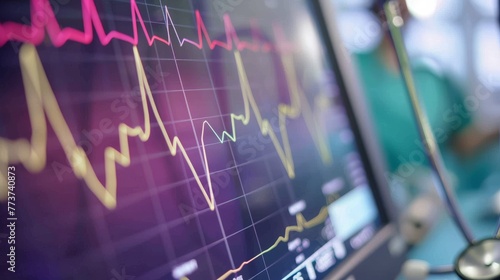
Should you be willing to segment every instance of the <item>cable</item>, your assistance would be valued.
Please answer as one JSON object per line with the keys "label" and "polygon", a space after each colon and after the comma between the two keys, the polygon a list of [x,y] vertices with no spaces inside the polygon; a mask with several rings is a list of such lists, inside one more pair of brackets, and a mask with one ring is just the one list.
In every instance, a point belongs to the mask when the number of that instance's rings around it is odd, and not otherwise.
{"label": "cable", "polygon": [[496,238],[500,239],[500,218],[499,216],[498,226],[497,227],[496,234]]}
{"label": "cable", "polygon": [[402,271],[402,275],[408,280],[422,280],[426,279],[430,275],[441,275],[446,274],[453,273],[455,270],[453,265],[437,266],[439,267],[430,268],[429,263],[425,261],[416,259],[409,259],[403,264]]}
{"label": "cable", "polygon": [[436,275],[447,274],[455,272],[453,271],[455,270],[453,265],[445,265],[443,266],[435,267],[430,269],[429,272],[429,274]]}
{"label": "cable", "polygon": [[464,237],[471,246],[474,242],[474,238],[472,232],[458,209],[457,203],[449,183],[448,179],[445,174],[445,170],[441,155],[425,112],[421,106],[414,82],[407,55],[401,33],[400,28],[404,23],[403,19],[400,15],[399,7],[396,1],[390,1],[385,4],[384,8],[387,18],[391,40],[395,48],[397,55],[397,59],[400,66],[403,78],[412,107],[421,139],[425,144],[426,153],[439,182],[440,189],[443,199],[452,218]]}

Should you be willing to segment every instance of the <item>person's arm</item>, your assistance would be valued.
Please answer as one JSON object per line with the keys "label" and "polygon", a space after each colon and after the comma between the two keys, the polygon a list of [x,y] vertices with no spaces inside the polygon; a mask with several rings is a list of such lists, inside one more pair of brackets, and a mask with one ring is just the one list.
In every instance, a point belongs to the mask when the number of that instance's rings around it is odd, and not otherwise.
{"label": "person's arm", "polygon": [[476,125],[472,124],[467,127],[456,133],[451,141],[452,148],[457,154],[463,157],[467,157],[471,156],[475,154],[492,143],[498,140],[499,136],[499,130],[484,131],[484,130],[479,129]]}

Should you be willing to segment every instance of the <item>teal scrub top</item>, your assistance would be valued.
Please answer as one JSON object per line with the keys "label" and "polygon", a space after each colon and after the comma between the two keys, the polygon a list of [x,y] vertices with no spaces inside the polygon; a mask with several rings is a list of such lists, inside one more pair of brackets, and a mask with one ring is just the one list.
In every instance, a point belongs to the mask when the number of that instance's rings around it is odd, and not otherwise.
{"label": "teal scrub top", "polygon": [[[408,95],[402,78],[399,73],[387,69],[376,52],[359,54],[355,57],[363,87],[379,140],[383,148],[388,166],[391,172],[402,177],[409,173],[419,165],[428,165],[425,155],[424,147],[420,139]],[[442,148],[455,133],[470,123],[470,115],[464,106],[462,92],[449,80],[433,72],[430,68],[423,66],[413,67],[414,80],[420,99],[423,104],[436,139]]]}

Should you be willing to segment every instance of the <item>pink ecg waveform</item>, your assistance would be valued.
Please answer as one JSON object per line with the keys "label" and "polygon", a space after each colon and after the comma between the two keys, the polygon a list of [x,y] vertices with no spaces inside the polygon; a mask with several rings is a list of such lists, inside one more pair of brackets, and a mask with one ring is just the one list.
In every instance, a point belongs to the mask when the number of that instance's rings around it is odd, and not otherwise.
{"label": "pink ecg waveform", "polygon": [[[229,16],[225,13],[223,20],[225,31],[225,41],[211,39],[200,12],[195,10],[196,27],[198,36],[197,41],[186,38],[180,38],[167,6],[165,6],[165,25],[167,33],[167,39],[154,35],[150,35],[135,0],[130,0],[133,35],[129,35],[113,30],[106,33],[95,5],[94,0],[82,0],[82,9],[83,31],[68,27],[61,28],[52,8],[48,0],[31,0],[31,25],[9,22],[0,23],[0,46],[4,45],[9,41],[16,41],[30,43],[37,45],[41,44],[47,34],[54,47],[59,47],[70,41],[86,44],[93,42],[94,30],[101,44],[106,45],[114,39],[123,41],[137,46],[139,40],[138,25],[142,28],[145,38],[150,46],[156,41],[170,46],[172,42],[170,28],[171,28],[180,46],[187,43],[202,50],[205,40],[210,49],[220,47],[229,50],[235,49],[267,52],[276,48],[270,43],[259,40],[258,32],[252,31],[252,41],[241,41]],[[274,26],[274,32],[281,48],[285,49],[289,47],[280,28]]]}

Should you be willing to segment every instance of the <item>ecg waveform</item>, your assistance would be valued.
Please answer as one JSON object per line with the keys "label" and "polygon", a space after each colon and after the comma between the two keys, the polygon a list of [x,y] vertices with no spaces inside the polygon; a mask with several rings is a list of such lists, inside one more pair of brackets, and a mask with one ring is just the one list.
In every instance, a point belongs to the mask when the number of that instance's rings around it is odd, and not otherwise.
{"label": "ecg waveform", "polygon": [[236,273],[242,270],[244,266],[250,263],[255,260],[259,257],[269,252],[277,247],[280,243],[288,241],[290,236],[290,232],[301,232],[305,230],[319,225],[325,221],[328,217],[328,209],[324,206],[320,211],[318,215],[308,221],[304,217],[301,213],[296,214],[296,219],[297,223],[293,226],[289,226],[285,228],[285,235],[278,237],[274,244],[254,257],[242,263],[238,268],[230,270],[225,273],[216,280],[223,280],[230,276],[231,274]]}
{"label": "ecg waveform", "polygon": [[[165,5],[165,23],[167,38],[162,38],[158,36],[149,34],[139,9],[135,0],[130,0],[131,17],[133,36],[113,30],[108,33],[104,30],[98,11],[93,0],[82,0],[82,9],[83,31],[68,27],[61,29],[53,10],[48,0],[31,0],[31,25],[27,25],[11,22],[0,23],[0,47],[10,41],[18,41],[38,45],[44,41],[46,33],[55,47],[63,46],[68,40],[84,44],[89,44],[93,41],[94,29],[101,44],[106,46],[114,38],[137,46],[139,40],[138,25],[142,28],[145,38],[150,46],[156,41],[169,45],[172,43],[170,28],[172,28],[179,45],[190,44],[202,50],[205,39],[210,49],[220,47],[229,50],[236,49],[240,51],[246,49],[254,51],[270,51],[273,47],[270,43],[260,42],[257,33],[252,31],[253,37],[252,42],[240,40],[230,17],[225,13],[223,17],[226,41],[212,40],[199,11],[195,11],[196,24],[198,41],[180,37],[167,7]],[[285,39],[280,34],[279,29],[275,27],[276,35],[279,39],[280,45],[285,50],[288,46]]]}
{"label": "ecg waveform", "polygon": [[[52,127],[76,176],[84,181],[97,198],[109,209],[116,207],[117,178],[116,173],[116,163],[126,167],[130,165],[131,159],[129,148],[129,137],[137,137],[145,143],[150,137],[151,125],[150,108],[159,126],[170,153],[174,156],[180,152],[187,164],[210,209],[215,210],[215,203],[209,163],[204,142],[205,127],[209,127],[222,143],[226,137],[233,142],[237,140],[235,123],[236,119],[244,125],[249,123],[252,111],[262,134],[269,136],[289,176],[294,177],[294,164],[285,123],[287,118],[293,119],[303,115],[309,131],[322,158],[325,163],[331,162],[329,149],[322,131],[318,127],[309,104],[297,84],[293,63],[289,57],[281,56],[291,97],[291,105],[282,104],[278,105],[280,131],[283,144],[281,144],[276,133],[272,129],[268,120],[263,118],[254,97],[239,52],[235,51],[235,56],[244,105],[244,114],[231,114],[231,132],[224,131],[220,136],[207,121],[203,122],[201,137],[204,170],[207,180],[208,193],[201,181],[199,175],[178,136],[171,137],[166,130],[151,92],[137,47],[133,47],[134,57],[140,90],[144,120],[144,128],[139,126],[131,127],[123,123],[118,125],[119,150],[107,146],[104,152],[105,166],[105,181],[104,185],[97,177],[93,167],[83,149],[77,145],[64,118],[46,75],[34,45],[24,44],[20,52],[20,62],[32,130],[31,141],[24,139],[11,140],[0,137],[0,166],[20,163],[31,172],[38,172],[46,166],[47,124]],[[8,191],[5,175],[0,175],[1,194],[4,199]]]}
{"label": "ecg waveform", "polygon": [[[116,169],[118,165],[128,167],[131,163],[129,143],[130,138],[137,137],[144,142],[148,141],[151,135],[151,123],[156,120],[171,156],[181,154],[194,179],[210,209],[215,210],[215,201],[209,162],[205,145],[205,133],[208,128],[221,143],[228,140],[237,142],[237,122],[247,126],[254,118],[262,135],[269,137],[288,176],[294,178],[295,168],[286,125],[287,119],[295,119],[303,117],[309,134],[324,164],[332,163],[331,153],[324,132],[320,127],[309,103],[299,85],[293,60],[290,54],[284,54],[291,48],[280,28],[274,26],[277,45],[261,41],[257,30],[251,30],[252,37],[250,41],[241,41],[230,18],[226,13],[223,17],[225,40],[212,40],[200,12],[195,10],[195,20],[197,39],[180,37],[167,5],[164,6],[164,18],[166,31],[166,38],[151,34],[147,29],[136,0],[130,0],[132,35],[113,30],[105,31],[94,0],[82,0],[82,14],[83,30],[60,26],[49,0],[31,0],[31,25],[9,22],[0,23],[0,47],[11,41],[23,42],[19,56],[27,104],[32,131],[31,138],[12,140],[0,137],[0,168],[13,164],[21,163],[29,172],[36,173],[46,167],[48,126],[52,128],[76,177],[84,180],[89,189],[103,205],[109,209],[116,208],[118,181]],[[94,31],[100,44],[107,45],[113,40],[119,40],[133,45],[134,58],[139,86],[144,120],[143,126],[131,127],[124,123],[118,125],[119,148],[106,147],[104,151],[104,182],[99,180],[91,163],[82,147],[78,146],[63,115],[34,45],[40,45],[47,36],[55,47],[59,47],[71,41],[89,45],[94,39]],[[149,46],[157,42],[170,46],[174,40],[181,46],[190,45],[203,50],[205,43],[211,50],[217,47],[234,51],[243,104],[243,114],[230,113],[231,128],[227,131],[217,132],[208,121],[204,121],[199,135],[201,143],[203,174],[198,173],[178,136],[172,136],[167,132],[152,94],[137,47],[141,30]],[[290,97],[290,104],[278,104],[279,133],[274,131],[268,119],[264,118],[254,97],[239,51],[244,50],[268,52],[276,49],[280,56]],[[284,233],[268,248],[217,278],[223,280],[241,271],[244,267],[288,240],[292,232],[300,232],[319,225],[327,219],[328,211],[324,206],[316,216],[307,221],[301,213],[296,215],[296,224],[285,228]],[[4,200],[8,192],[5,174],[0,174],[0,199]],[[207,176],[205,185],[201,179],[202,175]],[[182,280],[189,280],[186,276]]]}

